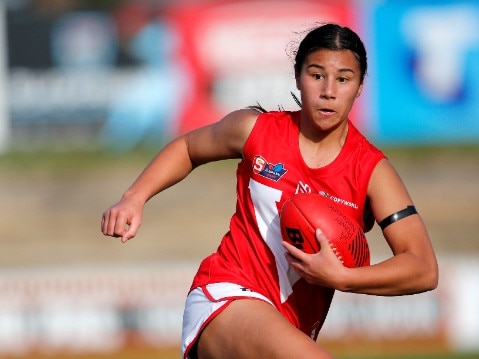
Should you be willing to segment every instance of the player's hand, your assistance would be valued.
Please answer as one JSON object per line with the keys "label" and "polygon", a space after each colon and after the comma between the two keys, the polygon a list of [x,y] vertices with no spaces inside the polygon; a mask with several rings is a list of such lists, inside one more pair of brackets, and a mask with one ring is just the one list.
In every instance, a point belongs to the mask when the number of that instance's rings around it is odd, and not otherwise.
{"label": "player's hand", "polygon": [[101,230],[104,235],[114,237],[120,238],[123,243],[127,241],[135,236],[141,224],[143,204],[132,199],[124,198],[103,213],[101,223]]}
{"label": "player's hand", "polygon": [[287,261],[297,274],[305,279],[308,283],[333,288],[337,288],[343,271],[347,269],[341,262],[333,251],[325,235],[318,229],[316,232],[316,237],[320,245],[321,250],[314,254],[308,254],[288,243],[283,240],[283,245],[287,252],[285,254]]}

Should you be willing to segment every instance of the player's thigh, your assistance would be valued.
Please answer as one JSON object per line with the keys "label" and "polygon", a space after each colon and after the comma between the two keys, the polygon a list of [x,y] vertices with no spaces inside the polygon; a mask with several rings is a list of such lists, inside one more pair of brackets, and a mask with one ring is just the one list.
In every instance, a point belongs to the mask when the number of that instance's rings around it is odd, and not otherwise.
{"label": "player's thigh", "polygon": [[232,302],[206,327],[200,337],[198,344],[198,359],[222,359],[245,358],[249,359],[260,358],[303,358],[328,359],[333,358],[313,340],[292,325],[271,305],[260,300],[250,299],[240,299]]}

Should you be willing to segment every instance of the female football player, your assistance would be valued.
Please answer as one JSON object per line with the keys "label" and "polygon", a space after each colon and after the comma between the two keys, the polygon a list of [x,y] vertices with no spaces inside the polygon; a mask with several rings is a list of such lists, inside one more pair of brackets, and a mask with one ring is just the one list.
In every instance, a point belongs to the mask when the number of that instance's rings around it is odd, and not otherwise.
{"label": "female football player", "polygon": [[[402,180],[383,153],[367,141],[348,118],[352,106],[361,93],[367,68],[366,50],[358,35],[348,28],[333,24],[324,24],[310,31],[301,42],[295,54],[295,78],[301,107],[300,111],[265,111],[259,107],[232,112],[219,121],[176,138],[162,149],[115,205],[104,212],[101,227],[105,235],[119,237],[124,242],[135,236],[141,223],[143,207],[150,198],[183,179],[196,167],[212,161],[237,158],[237,206],[230,223],[229,231],[225,234],[217,251],[202,261],[186,300],[183,325],[182,350],[184,358],[332,358],[330,354],[315,341],[326,317],[335,290],[385,296],[411,294],[435,289],[438,281],[438,267],[427,231]],[[281,240],[279,224],[279,212],[284,201],[299,192],[321,193],[337,203],[344,203],[344,211],[357,221],[365,232],[377,221],[392,252],[391,258],[367,267],[353,268],[344,267],[319,229],[316,234],[322,249],[317,254],[307,254]]]}

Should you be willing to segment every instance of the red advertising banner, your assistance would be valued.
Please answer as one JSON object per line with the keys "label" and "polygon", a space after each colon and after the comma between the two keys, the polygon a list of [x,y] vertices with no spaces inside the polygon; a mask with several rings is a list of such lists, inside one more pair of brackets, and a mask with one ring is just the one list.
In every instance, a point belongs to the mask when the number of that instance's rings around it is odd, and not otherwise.
{"label": "red advertising banner", "polygon": [[258,103],[269,109],[274,109],[281,106],[287,109],[294,109],[295,105],[290,93],[295,90],[292,52],[302,37],[302,33],[323,22],[336,22],[350,26],[352,19],[351,8],[346,1],[329,2],[313,1],[228,1],[200,3],[179,3],[168,10],[165,17],[181,42],[178,49],[177,60],[182,63],[190,81],[190,93],[183,105],[178,131],[183,132],[215,121],[230,111]]}

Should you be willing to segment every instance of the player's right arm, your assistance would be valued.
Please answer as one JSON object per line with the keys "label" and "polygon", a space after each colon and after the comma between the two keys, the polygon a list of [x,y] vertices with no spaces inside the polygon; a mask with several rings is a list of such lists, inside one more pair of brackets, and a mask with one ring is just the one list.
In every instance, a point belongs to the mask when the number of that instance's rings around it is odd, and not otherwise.
{"label": "player's right arm", "polygon": [[243,151],[244,145],[253,127],[258,116],[258,112],[253,110],[241,110],[230,113],[218,122],[192,131],[175,139],[165,146],[153,159],[123,195],[120,201],[105,211],[102,216],[101,229],[103,234],[114,237],[121,237],[122,243],[135,236],[141,223],[143,207],[146,202],[155,195],[185,178],[195,167],[210,162],[224,159],[241,158]]}

